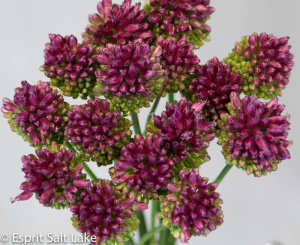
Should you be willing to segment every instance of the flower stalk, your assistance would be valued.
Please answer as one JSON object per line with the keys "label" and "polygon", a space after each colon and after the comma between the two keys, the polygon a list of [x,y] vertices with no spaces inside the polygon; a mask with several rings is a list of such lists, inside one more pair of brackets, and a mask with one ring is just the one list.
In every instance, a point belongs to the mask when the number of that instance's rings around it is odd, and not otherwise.
{"label": "flower stalk", "polygon": [[214,183],[220,184],[224,178],[230,170],[231,169],[233,165],[226,165],[215,180]]}
{"label": "flower stalk", "polygon": [[[92,180],[96,180],[98,179],[97,177],[85,162],[84,163],[84,169],[89,176],[90,176]],[[64,143],[67,148],[68,149],[73,151],[74,153],[77,152],[75,148],[67,141],[64,142]]]}

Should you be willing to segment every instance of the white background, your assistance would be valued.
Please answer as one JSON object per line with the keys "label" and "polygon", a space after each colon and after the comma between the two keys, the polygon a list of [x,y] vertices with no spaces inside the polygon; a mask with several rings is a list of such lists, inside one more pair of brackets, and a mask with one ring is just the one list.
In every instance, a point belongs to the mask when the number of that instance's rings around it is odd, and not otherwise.
{"label": "white background", "polygon": [[[258,179],[247,175],[243,171],[233,168],[218,189],[224,202],[223,207],[225,218],[224,224],[206,237],[195,237],[190,240],[190,245],[263,245],[270,241],[283,245],[300,245],[300,239],[300,164],[300,142],[299,87],[300,71],[299,67],[300,51],[299,15],[300,9],[299,1],[295,0],[232,0],[220,1],[213,0],[211,5],[217,9],[208,23],[212,27],[211,42],[205,44],[197,53],[203,63],[215,56],[224,59],[234,46],[235,41],[239,41],[242,36],[258,32],[264,32],[271,33],[278,37],[290,36],[291,51],[295,56],[295,66],[288,86],[283,92],[280,102],[286,105],[285,113],[291,114],[291,127],[289,139],[294,141],[294,145],[290,149],[292,159],[282,162],[279,166],[278,171]],[[49,42],[48,33],[57,33],[63,36],[73,34],[81,41],[81,34],[88,22],[87,15],[96,12],[97,1],[59,0],[17,0],[13,1],[1,0],[0,5],[0,66],[1,82],[0,97],[13,98],[14,88],[19,87],[22,80],[26,80],[33,85],[40,80],[47,81],[46,77],[39,70],[39,66],[43,64],[43,55],[44,43]],[[58,234],[62,232],[68,235],[75,232],[70,221],[71,214],[68,210],[58,211],[43,207],[34,197],[27,201],[10,204],[10,198],[20,194],[19,186],[24,180],[24,174],[21,170],[22,164],[20,160],[22,155],[33,154],[34,150],[17,135],[11,132],[5,119],[1,117],[0,122],[1,175],[0,180],[0,233],[12,234],[14,232],[31,235],[51,233]],[[224,166],[224,161],[220,152],[221,148],[213,142],[209,150],[212,160],[201,168],[201,175],[206,176],[213,180]],[[108,178],[107,168],[94,169],[99,177]],[[143,126],[148,112],[145,108],[141,113],[141,121]],[[159,110],[163,109],[163,102]]]}

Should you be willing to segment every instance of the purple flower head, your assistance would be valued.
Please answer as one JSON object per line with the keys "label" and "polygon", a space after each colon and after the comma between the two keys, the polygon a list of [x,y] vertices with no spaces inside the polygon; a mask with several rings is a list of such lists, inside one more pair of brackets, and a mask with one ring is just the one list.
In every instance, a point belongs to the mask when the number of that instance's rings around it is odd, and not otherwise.
{"label": "purple flower head", "polygon": [[61,93],[51,88],[48,82],[39,81],[37,85],[30,85],[25,81],[21,81],[22,87],[15,88],[14,102],[6,98],[3,99],[3,105],[1,110],[4,114],[5,117],[9,119],[9,123],[13,132],[15,132],[22,136],[24,140],[29,142],[33,146],[50,145],[51,141],[62,143],[64,139],[64,128],[68,119],[67,116],[67,111],[70,110],[69,106],[63,99]]}
{"label": "purple flower head", "polygon": [[94,62],[91,58],[93,50],[92,46],[91,46],[86,39],[82,44],[78,44],[76,36],[71,35],[64,38],[60,35],[53,34],[49,34],[50,42],[45,45],[44,56],[45,59],[43,64],[40,69],[44,72],[47,77],[51,78],[51,85],[60,89],[65,96],[71,96],[74,98],[81,97],[82,99],[86,99],[88,95],[92,94],[92,90],[96,83],[96,78],[94,74],[95,66]]}
{"label": "purple flower head", "polygon": [[131,123],[128,119],[126,119],[118,112],[114,111],[109,102],[103,99],[96,98],[88,100],[87,104],[81,105],[80,106],[74,105],[72,111],[68,113],[69,121],[66,130],[66,138],[77,148],[87,161],[92,160],[97,162],[99,166],[111,164],[114,159],[118,158],[121,148],[129,143],[132,133],[130,129]]}
{"label": "purple flower head", "polygon": [[161,63],[162,67],[165,72],[165,80],[163,85],[162,96],[165,96],[166,93],[175,93],[179,90],[183,90],[187,85],[190,80],[190,74],[195,72],[197,65],[201,60],[193,53],[193,45],[186,42],[186,35],[179,39],[175,38],[169,38],[165,39],[161,36],[159,36],[156,41],[156,44],[162,48]]}
{"label": "purple flower head", "polygon": [[145,7],[146,11],[148,20],[151,25],[151,29],[154,33],[155,36],[172,37],[180,38],[186,34],[188,42],[192,43],[194,47],[198,48],[204,44],[203,41],[209,41],[210,39],[209,35],[211,28],[205,23],[210,19],[210,15],[216,10],[214,8],[209,6],[211,0],[188,0],[184,1],[176,0],[166,0],[162,1],[158,0],[147,0]]}
{"label": "purple flower head", "polygon": [[261,33],[259,36],[256,32],[250,36],[246,36],[242,38],[241,42],[237,43],[228,58],[225,58],[225,62],[230,65],[233,71],[235,72],[239,71],[243,79],[243,91],[246,95],[251,96],[253,92],[258,98],[271,99],[277,96],[281,96],[281,92],[289,82],[290,73],[294,64],[293,60],[294,55],[289,52],[291,47],[288,43],[289,37],[285,37],[277,38],[271,34]]}
{"label": "purple flower head", "polygon": [[200,112],[204,104],[200,102],[194,104],[184,98],[183,96],[179,102],[169,103],[166,104],[166,110],[162,112],[161,116],[154,115],[152,120],[154,125],[150,125],[147,127],[149,132],[156,132],[163,141],[166,148],[171,158],[175,163],[180,162],[189,168],[193,168],[197,167],[204,162],[209,160],[209,158],[206,149],[209,145],[209,141],[213,140],[215,136],[214,129],[214,122],[204,121],[201,113]]}
{"label": "purple flower head", "polygon": [[175,238],[179,238],[184,243],[188,242],[192,235],[197,236],[201,235],[206,236],[209,232],[214,230],[223,223],[223,213],[220,206],[223,202],[219,197],[219,193],[215,192],[217,185],[216,183],[212,183],[208,184],[208,179],[200,176],[197,169],[193,169],[188,173],[186,169],[182,169],[179,174],[179,178],[168,184],[167,187],[169,191],[169,194],[160,197],[161,211],[158,215],[158,217],[162,218],[162,224],[168,227]]}
{"label": "purple flower head", "polygon": [[218,58],[214,57],[214,58],[210,60],[203,66],[199,66],[196,73],[196,76],[189,87],[189,91],[193,94],[193,101],[205,101],[205,105],[202,112],[208,120],[218,120],[220,117],[220,113],[228,112],[227,105],[230,101],[230,93],[235,91],[238,95],[241,93],[242,85],[243,80],[238,72],[234,73],[231,71],[229,66],[224,63],[224,61],[219,62]]}
{"label": "purple flower head", "polygon": [[22,169],[25,174],[26,181],[21,184],[20,189],[24,191],[11,202],[26,200],[28,200],[34,193],[41,204],[59,209],[62,208],[69,207],[79,194],[90,182],[86,179],[86,175],[81,173],[83,165],[77,155],[73,155],[73,152],[65,149],[62,145],[60,146],[55,143],[53,143],[49,149],[36,149],[36,156],[32,154],[22,157],[23,167]]}
{"label": "purple flower head", "polygon": [[140,38],[147,42],[154,35],[149,29],[149,24],[144,22],[146,13],[145,10],[140,10],[141,3],[137,3],[136,5],[131,6],[131,0],[126,0],[120,5],[112,4],[111,0],[104,0],[99,2],[97,8],[99,14],[95,13],[96,14],[89,15],[89,20],[90,24],[86,27],[85,31],[82,35],[83,39],[87,38],[90,39],[93,45],[97,46],[101,46],[105,45],[109,43],[120,44],[124,44],[130,41]]}
{"label": "purple flower head", "polygon": [[166,186],[173,174],[174,165],[172,161],[167,158],[167,153],[163,147],[163,141],[157,134],[150,134],[147,136],[136,135],[135,139],[135,143],[130,143],[122,148],[120,159],[115,164],[114,169],[111,170],[113,181],[120,186],[126,184],[126,188],[129,192],[133,191],[137,195],[137,200],[142,199],[158,199],[158,191],[166,190]]}
{"label": "purple flower head", "polygon": [[287,140],[289,125],[289,115],[283,117],[281,114],[284,109],[284,105],[278,105],[278,100],[276,97],[267,103],[260,102],[254,95],[251,97],[246,96],[241,101],[235,93],[231,93],[231,101],[228,105],[229,114],[224,114],[219,122],[221,132],[218,144],[222,145],[222,152],[226,160],[227,164],[234,165],[244,170],[249,174],[254,174],[254,176],[259,177],[277,169],[277,165],[283,160],[290,159],[290,154],[287,148],[292,142]]}
{"label": "purple flower head", "polygon": [[138,112],[140,108],[150,106],[149,101],[152,101],[160,93],[163,80],[163,71],[160,64],[161,47],[150,47],[140,39],[135,40],[135,41],[122,45],[109,44],[104,47],[97,48],[97,54],[93,57],[98,60],[101,65],[101,70],[96,71],[96,75],[98,79],[99,84],[97,84],[94,91],[100,95],[104,95],[107,99],[111,101],[114,106],[127,115],[131,110]]}
{"label": "purple flower head", "polygon": [[126,196],[116,189],[110,181],[98,179],[100,180],[94,181],[85,189],[75,203],[71,206],[70,210],[74,213],[72,218],[74,227],[80,232],[90,236],[96,236],[97,240],[95,243],[91,243],[92,245],[107,244],[120,244],[128,240],[129,238],[134,236],[134,231],[138,230],[138,225],[139,221],[134,211],[135,209],[140,211],[148,208],[146,204],[142,203],[135,203],[135,198],[132,196]]}

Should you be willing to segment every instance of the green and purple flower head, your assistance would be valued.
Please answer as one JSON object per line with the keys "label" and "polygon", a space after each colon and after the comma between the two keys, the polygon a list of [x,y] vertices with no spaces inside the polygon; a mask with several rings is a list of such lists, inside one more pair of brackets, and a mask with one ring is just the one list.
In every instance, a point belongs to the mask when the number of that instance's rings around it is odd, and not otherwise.
{"label": "green and purple flower head", "polygon": [[138,200],[144,200],[147,202],[151,199],[157,200],[160,191],[166,190],[166,186],[167,184],[173,176],[174,164],[172,160],[167,157],[167,149],[164,147],[162,138],[156,134],[150,134],[147,136],[136,135],[135,139],[135,143],[130,143],[122,148],[120,159],[115,163],[114,167],[111,171],[113,182],[119,185],[119,188],[124,188],[126,192],[134,192]]}
{"label": "green and purple flower head", "polygon": [[194,104],[186,99],[184,96],[179,102],[169,103],[166,104],[166,110],[162,112],[161,116],[154,115],[152,124],[148,126],[148,131],[158,134],[167,150],[169,156],[177,166],[184,166],[190,168],[198,167],[203,163],[210,159],[206,150],[209,146],[209,142],[215,138],[214,128],[215,124],[214,122],[205,121],[201,113],[204,103],[200,102]]}
{"label": "green and purple flower head", "polygon": [[210,0],[187,0],[183,1],[177,0],[147,0],[145,7],[147,14],[147,19],[150,24],[150,28],[156,37],[161,35],[166,38],[171,37],[180,38],[186,35],[189,43],[198,48],[204,44],[203,41],[209,41],[210,39],[209,34],[211,30],[210,26],[205,23],[209,20],[211,14],[216,10],[210,6]]}
{"label": "green and purple flower head", "polygon": [[22,86],[15,89],[14,101],[7,98],[3,98],[3,105],[1,110],[6,118],[8,118],[12,131],[23,137],[24,141],[28,141],[33,146],[37,146],[50,145],[52,141],[59,143],[64,142],[64,131],[68,120],[67,113],[70,109],[69,103],[65,102],[61,93],[51,88],[48,82],[39,81],[37,85],[31,85],[26,81],[22,81]]}
{"label": "green and purple flower head", "polygon": [[294,55],[289,52],[291,47],[288,43],[289,37],[285,37],[277,38],[271,34],[261,33],[259,36],[256,32],[250,36],[246,36],[242,38],[241,42],[237,42],[234,48],[227,58],[225,58],[225,62],[230,65],[233,72],[240,72],[243,79],[243,83],[242,90],[246,95],[251,96],[253,92],[258,98],[271,99],[278,96],[281,96],[281,92],[289,82],[290,73],[294,64],[293,59]]}
{"label": "green and purple flower head", "polygon": [[156,44],[161,47],[162,51],[161,58],[161,64],[164,71],[164,82],[162,86],[162,90],[161,94],[163,97],[168,93],[175,93],[179,91],[184,89],[190,82],[191,78],[190,74],[195,72],[197,68],[197,64],[201,61],[193,52],[193,45],[187,41],[185,36],[179,39],[174,37],[165,39],[160,35],[156,40]]}
{"label": "green and purple flower head", "polygon": [[131,5],[131,0],[124,0],[121,5],[113,4],[111,0],[103,0],[98,3],[97,7],[98,13],[93,14],[89,16],[89,20],[90,24],[86,27],[85,31],[82,35],[83,38],[91,40],[91,44],[94,46],[104,46],[110,43],[113,44],[125,44],[129,41],[133,41],[136,39],[141,39],[147,42],[153,35],[149,28],[149,24],[145,22],[145,18],[146,14],[145,10],[140,10],[141,2],[135,5]]}
{"label": "green and purple flower head", "polygon": [[149,207],[143,203],[137,203],[134,196],[127,196],[116,189],[116,188],[111,181],[99,179],[94,181],[81,193],[79,198],[73,203],[70,209],[73,214],[72,220],[74,226],[79,232],[84,233],[88,236],[96,236],[96,242],[91,244],[100,245],[122,244],[134,235],[134,231],[138,229],[139,220],[134,211],[141,211]]}
{"label": "green and purple flower head", "polygon": [[36,151],[36,156],[32,154],[22,157],[23,167],[22,169],[25,174],[26,181],[21,184],[20,189],[24,191],[11,201],[11,202],[28,200],[34,193],[41,204],[59,209],[62,208],[69,207],[76,199],[79,194],[85,187],[89,185],[90,181],[86,180],[86,175],[82,173],[83,164],[77,154],[73,154],[73,152],[65,149],[63,145],[57,145],[56,143],[52,143],[51,147],[42,150],[38,149]]}
{"label": "green and purple flower head", "polygon": [[135,41],[120,45],[108,44],[104,47],[97,48],[94,57],[100,64],[100,69],[95,72],[98,79],[98,83],[95,88],[94,91],[96,95],[103,95],[120,111],[127,115],[132,111],[139,112],[139,109],[143,107],[149,107],[151,102],[157,97],[161,90],[163,82],[163,76],[164,72],[161,68],[160,59],[161,52],[161,47],[151,47],[140,39],[136,39]]}
{"label": "green and purple flower head", "polygon": [[227,105],[230,100],[230,95],[232,92],[241,93],[243,80],[242,79],[239,72],[233,73],[228,65],[225,64],[224,61],[219,61],[217,57],[210,60],[204,65],[198,65],[196,72],[195,77],[189,86],[189,91],[192,96],[192,101],[196,102],[199,101],[205,102],[204,107],[203,105],[202,113],[207,119],[211,121],[219,119],[222,112],[227,112]]}
{"label": "green and purple flower head", "polygon": [[87,104],[78,106],[76,105],[73,106],[73,111],[68,112],[69,123],[66,127],[66,139],[70,141],[77,149],[86,161],[91,160],[97,162],[98,166],[104,165],[108,165],[120,156],[120,151],[123,146],[128,144],[131,138],[132,131],[130,130],[131,122],[123,117],[122,114],[116,111],[109,102],[103,99],[96,98],[88,100]]}
{"label": "green and purple flower head", "polygon": [[275,98],[268,102],[259,102],[255,96],[249,97],[247,96],[241,99],[235,93],[231,93],[231,101],[228,105],[229,114],[223,114],[219,122],[221,130],[220,137],[218,142],[223,148],[222,152],[227,164],[234,165],[244,170],[249,174],[254,174],[254,176],[259,177],[277,169],[277,165],[283,160],[290,159],[290,154],[287,148],[293,143],[287,139],[290,122],[289,124],[290,115],[282,115],[285,106],[277,104],[279,99]]}
{"label": "green and purple flower head", "polygon": [[161,206],[160,205],[161,211],[158,215],[162,219],[162,224],[168,227],[175,238],[179,238],[184,243],[188,242],[192,235],[197,236],[201,235],[205,236],[223,223],[223,213],[220,206],[223,202],[219,197],[219,193],[215,192],[217,185],[216,183],[212,183],[208,184],[208,179],[200,176],[197,169],[193,169],[189,171],[182,169],[179,174],[180,175],[166,186],[170,193],[165,196],[161,196],[160,200]]}
{"label": "green and purple flower head", "polygon": [[73,35],[67,36],[64,39],[61,35],[49,34],[50,42],[45,45],[44,56],[44,63],[40,68],[50,80],[51,86],[55,88],[59,88],[63,93],[63,95],[72,97],[76,99],[78,97],[85,99],[90,95],[94,95],[92,91],[96,83],[96,78],[94,73],[97,67],[97,63],[92,60],[93,49],[88,40],[84,40],[83,44],[78,44],[77,38]]}

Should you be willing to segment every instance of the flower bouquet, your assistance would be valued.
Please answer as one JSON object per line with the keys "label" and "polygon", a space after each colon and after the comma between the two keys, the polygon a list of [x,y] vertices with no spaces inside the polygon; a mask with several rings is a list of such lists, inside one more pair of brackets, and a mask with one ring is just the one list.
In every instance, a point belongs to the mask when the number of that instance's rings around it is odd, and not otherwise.
{"label": "flower bouquet", "polygon": [[[177,239],[184,243],[188,242],[192,236],[206,236],[223,223],[222,200],[218,191],[218,185],[233,166],[257,178],[277,170],[279,162],[290,158],[288,147],[293,143],[287,138],[290,116],[283,113],[285,106],[279,103],[278,97],[289,82],[290,73],[294,63],[287,37],[278,37],[264,32],[247,35],[235,44],[231,53],[223,60],[213,57],[203,64],[194,52],[210,40],[211,29],[207,22],[215,10],[207,0],[187,1],[151,1],[142,6],[127,0],[119,4],[104,0],[97,3],[97,13],[89,15],[89,23],[82,34],[82,41],[73,35],[50,34],[44,50],[44,59],[40,69],[49,79],[32,84],[24,80],[16,90],[13,98],[3,98],[2,111],[12,130],[19,135],[35,149],[35,154],[24,155],[21,160],[26,178],[20,187],[21,193],[12,199],[12,203],[27,200],[33,196],[44,206],[59,209],[70,209],[74,228],[88,238],[91,244],[136,244],[133,236],[138,230],[140,240],[138,244],[175,244]],[[207,149],[214,138],[220,146],[226,165],[214,181],[201,174],[201,169],[210,159]],[[143,107],[150,107],[145,129],[141,129],[138,114]],[[164,96],[169,99],[161,113],[155,111]],[[110,180],[97,177],[102,168],[109,171]],[[143,211],[151,207],[150,226],[146,222]],[[85,100],[80,104],[66,102],[66,97]],[[96,171],[91,169],[91,165],[99,167]],[[173,99],[176,92],[179,100]]]}

